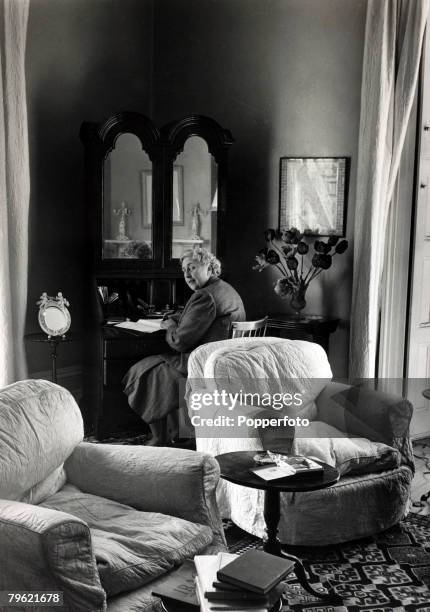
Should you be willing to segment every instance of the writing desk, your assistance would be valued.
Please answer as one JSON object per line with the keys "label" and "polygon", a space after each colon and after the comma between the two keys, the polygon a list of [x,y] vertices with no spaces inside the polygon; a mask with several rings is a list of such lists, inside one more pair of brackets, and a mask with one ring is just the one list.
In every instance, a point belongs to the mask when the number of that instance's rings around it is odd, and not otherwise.
{"label": "writing desk", "polygon": [[122,379],[131,366],[145,357],[172,351],[165,339],[165,330],[161,330],[151,333],[139,332],[110,325],[103,325],[100,329],[99,344],[97,362],[98,362],[96,382],[97,386],[93,395],[91,410],[91,418],[93,433],[99,439],[118,436],[125,431],[138,433],[147,431],[147,426],[130,408],[122,387]]}

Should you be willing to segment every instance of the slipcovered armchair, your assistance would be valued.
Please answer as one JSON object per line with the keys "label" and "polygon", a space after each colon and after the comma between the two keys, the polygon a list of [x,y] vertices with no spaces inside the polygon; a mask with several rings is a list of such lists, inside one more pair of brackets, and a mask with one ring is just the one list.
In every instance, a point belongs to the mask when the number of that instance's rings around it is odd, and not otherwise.
{"label": "slipcovered armchair", "polygon": [[[276,450],[313,457],[338,468],[341,476],[338,484],[315,492],[281,494],[280,540],[286,544],[318,546],[343,542],[371,535],[391,527],[403,518],[408,511],[414,466],[409,434],[412,406],[406,399],[362,387],[331,382],[331,371],[325,351],[319,345],[308,342],[266,337],[235,339],[203,345],[191,354],[188,366],[187,399],[189,414],[214,418],[224,415],[235,416],[235,427],[196,427],[196,449],[214,455],[241,450]],[[265,416],[274,417],[285,415],[309,420],[309,426],[270,427],[257,430],[251,426],[237,427],[237,416],[258,416],[261,412],[255,401],[226,411],[207,400],[205,406],[196,411],[196,398],[216,390],[237,393],[241,388],[243,392],[298,393],[303,399],[300,406],[292,406],[280,411],[266,409]],[[223,517],[229,517],[241,528],[260,537],[264,536],[264,492],[244,487],[221,480],[218,487],[218,503]]]}
{"label": "slipcovered armchair", "polygon": [[54,610],[128,612],[161,612],[163,608],[159,599],[151,595],[153,588],[168,576],[168,571],[194,555],[225,550],[225,538],[215,499],[219,470],[217,463],[208,455],[187,450],[84,443],[82,419],[79,409],[70,392],[43,379],[19,382],[0,390],[0,548],[2,556],[0,575],[0,591],[62,591],[65,605],[50,608]]}

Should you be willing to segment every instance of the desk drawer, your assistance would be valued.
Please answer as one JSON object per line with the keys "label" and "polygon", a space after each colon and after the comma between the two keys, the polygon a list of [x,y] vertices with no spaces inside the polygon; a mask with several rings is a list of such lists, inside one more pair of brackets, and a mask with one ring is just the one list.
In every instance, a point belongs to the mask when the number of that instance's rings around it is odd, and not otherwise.
{"label": "desk drawer", "polygon": [[130,367],[136,363],[140,359],[103,359],[103,384],[108,387],[112,387],[123,388],[121,383],[122,379]]}
{"label": "desk drawer", "polygon": [[169,347],[164,339],[164,335],[162,336],[154,334],[146,334],[142,338],[131,336],[128,338],[104,338],[103,355],[105,359],[124,359],[137,361],[147,356],[169,351]]}

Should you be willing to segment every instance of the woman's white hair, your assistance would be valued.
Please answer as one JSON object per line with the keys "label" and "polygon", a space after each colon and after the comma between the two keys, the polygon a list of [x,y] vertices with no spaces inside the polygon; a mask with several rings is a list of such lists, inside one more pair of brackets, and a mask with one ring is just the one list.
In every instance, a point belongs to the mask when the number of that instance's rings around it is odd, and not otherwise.
{"label": "woman's white hair", "polygon": [[209,264],[209,268],[214,276],[219,276],[221,273],[221,263],[216,257],[216,256],[206,249],[201,247],[196,246],[182,253],[180,260],[181,266],[184,258],[190,258],[205,264]]}

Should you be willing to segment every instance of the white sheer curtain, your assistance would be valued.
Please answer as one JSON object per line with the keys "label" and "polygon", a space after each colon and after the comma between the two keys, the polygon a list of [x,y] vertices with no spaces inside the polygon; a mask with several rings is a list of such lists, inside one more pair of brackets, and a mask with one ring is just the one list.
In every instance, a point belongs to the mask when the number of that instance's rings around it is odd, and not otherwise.
{"label": "white sheer curtain", "polygon": [[24,73],[26,36],[29,4],[29,0],[0,0],[0,214],[0,387],[26,376],[27,372],[23,340],[27,293],[28,233],[28,214],[30,189],[25,79]]}
{"label": "white sheer curtain", "polygon": [[363,68],[356,204],[354,235],[354,269],[351,324],[350,361],[350,378],[373,378],[375,374],[383,263],[389,207],[397,176],[408,123],[417,85],[422,44],[429,7],[429,0],[368,0]]}

